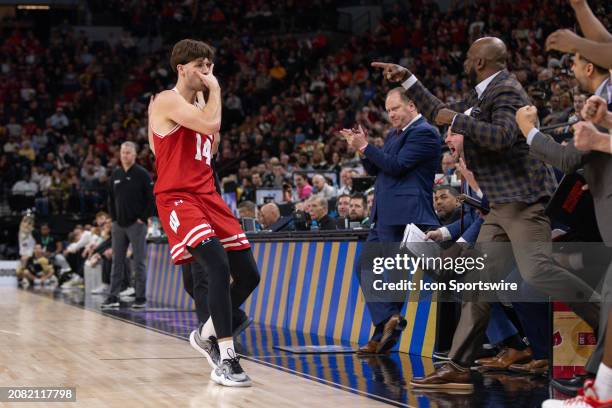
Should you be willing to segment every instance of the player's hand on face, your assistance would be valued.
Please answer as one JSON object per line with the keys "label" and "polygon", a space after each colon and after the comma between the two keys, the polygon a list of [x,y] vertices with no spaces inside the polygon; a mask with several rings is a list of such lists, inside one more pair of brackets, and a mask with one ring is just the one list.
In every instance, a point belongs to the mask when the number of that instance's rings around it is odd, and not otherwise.
{"label": "player's hand on face", "polygon": [[196,73],[202,81],[207,89],[218,89],[221,87],[220,86],[216,77],[215,77],[213,72],[214,64],[211,64],[211,66],[209,72],[205,74],[200,72],[201,71],[196,71]]}
{"label": "player's hand on face", "polygon": [[403,82],[411,76],[411,73],[408,69],[397,64],[388,63],[380,62],[372,62],[371,65],[373,67],[378,68],[383,70],[383,77],[391,82]]}
{"label": "player's hand on face", "polygon": [[200,109],[202,109],[205,107],[206,103],[203,92],[202,91],[198,91],[196,94],[196,101],[195,105]]}

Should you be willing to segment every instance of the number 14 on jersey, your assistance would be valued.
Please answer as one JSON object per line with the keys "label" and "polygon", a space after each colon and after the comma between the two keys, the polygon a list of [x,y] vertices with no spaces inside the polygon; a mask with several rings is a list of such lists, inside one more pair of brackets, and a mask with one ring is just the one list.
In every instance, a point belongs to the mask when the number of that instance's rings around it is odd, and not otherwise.
{"label": "number 14 on jersey", "polygon": [[202,161],[203,156],[206,160],[206,164],[210,166],[211,164],[211,159],[212,155],[211,152],[212,148],[211,141],[207,138],[205,138],[204,144],[202,147],[202,137],[200,133],[196,133],[196,152],[195,159],[201,161]]}

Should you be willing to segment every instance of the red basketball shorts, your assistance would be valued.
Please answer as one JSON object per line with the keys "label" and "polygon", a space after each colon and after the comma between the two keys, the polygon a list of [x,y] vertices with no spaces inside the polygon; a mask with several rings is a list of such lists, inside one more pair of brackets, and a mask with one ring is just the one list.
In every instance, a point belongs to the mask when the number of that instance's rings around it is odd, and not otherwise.
{"label": "red basketball shorts", "polygon": [[193,261],[192,255],[187,251],[187,247],[195,247],[202,242],[213,237],[218,237],[226,251],[247,249],[251,247],[240,225],[225,202],[218,193],[200,194],[195,194],[183,192],[160,193],[155,197],[160,220],[167,236],[173,263],[177,265]]}

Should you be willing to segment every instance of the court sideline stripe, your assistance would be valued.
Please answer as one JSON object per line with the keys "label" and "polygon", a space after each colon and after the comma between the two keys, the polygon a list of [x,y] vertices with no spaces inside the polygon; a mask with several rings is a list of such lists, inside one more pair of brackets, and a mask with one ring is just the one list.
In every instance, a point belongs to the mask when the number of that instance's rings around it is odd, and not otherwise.
{"label": "court sideline stripe", "polygon": [[[247,356],[242,356],[245,360],[250,361],[298,376],[313,381],[317,382],[332,388],[339,389],[358,395],[399,407],[412,408],[418,408],[392,400],[363,391],[351,388],[341,384],[337,384],[330,381],[307,374],[285,367],[280,366],[261,360]],[[187,338],[154,328],[116,316],[108,314],[98,310],[86,308],[82,306],[61,301],[63,304],[83,310],[91,312],[130,324],[149,330],[185,341],[189,341]],[[43,296],[52,301],[57,301],[57,299],[49,298],[42,293],[28,292],[39,296]]]}

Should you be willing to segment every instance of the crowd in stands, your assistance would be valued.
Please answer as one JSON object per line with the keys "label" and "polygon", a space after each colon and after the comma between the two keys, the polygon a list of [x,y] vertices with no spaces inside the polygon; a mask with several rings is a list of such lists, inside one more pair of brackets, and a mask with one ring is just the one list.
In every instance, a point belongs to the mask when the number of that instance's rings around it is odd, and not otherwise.
{"label": "crowd in stands", "polygon": [[[60,285],[62,289],[83,288],[85,281],[84,277],[90,269],[94,271],[92,275],[101,277],[101,282],[95,287],[90,289],[93,294],[105,294],[109,287],[112,262],[112,246],[111,231],[112,221],[108,213],[102,211],[95,214],[94,224],[77,224],[64,240],[58,238],[53,234],[48,223],[44,222],[35,228],[35,218],[31,213],[27,213],[21,220],[18,237],[20,262],[17,271],[17,276],[22,287],[35,286],[49,286],[54,287]],[[126,262],[126,269],[127,273],[122,283],[122,294],[131,295],[134,291],[131,285],[130,268],[130,263]],[[128,251],[128,258],[131,258],[131,251]]]}
{"label": "crowd in stands", "polygon": [[[149,94],[173,87],[174,74],[168,65],[168,49],[176,38],[195,36],[212,43],[217,48],[215,73],[220,77],[224,100],[222,140],[217,160],[219,174],[237,185],[237,201],[254,200],[257,188],[283,188],[285,202],[298,203],[315,195],[332,199],[341,194],[352,194],[351,177],[365,175],[357,154],[337,132],[358,123],[368,130],[373,143],[380,147],[389,128],[383,101],[389,87],[368,64],[375,58],[397,61],[411,70],[444,101],[454,101],[469,91],[461,62],[470,43],[484,33],[502,38],[512,52],[508,66],[525,86],[539,109],[538,113],[543,124],[563,122],[577,115],[585,96],[576,90],[570,71],[571,60],[543,53],[543,41],[556,27],[574,25],[570,6],[558,2],[500,1],[452,2],[450,10],[440,11],[436,2],[426,0],[395,4],[385,9],[380,23],[362,35],[337,34],[338,38],[320,29],[336,28],[337,18],[334,2],[307,3],[286,1],[277,8],[261,1],[199,2],[89,2],[92,13],[99,16],[103,8],[118,10],[124,34],[94,43],[65,23],[52,29],[48,37],[38,38],[28,29],[12,29],[4,35],[0,50],[0,180],[3,196],[16,211],[35,205],[41,214],[72,212],[93,214],[106,209],[108,173],[118,162],[118,143],[129,139],[140,146],[138,162],[153,173],[153,157],[147,146],[146,106]],[[159,33],[164,41],[164,48],[154,53],[138,53],[137,41]],[[591,4],[606,25],[612,16],[602,0]],[[321,21],[311,17],[317,14],[332,16]],[[305,16],[287,20],[281,16]],[[444,167],[448,175],[454,170]]]}
{"label": "crowd in stands", "polygon": [[[154,158],[148,146],[147,104],[151,95],[174,86],[175,75],[168,65],[168,50],[177,38],[198,37],[216,46],[215,69],[223,89],[222,140],[214,165],[224,193],[235,193],[237,210],[245,231],[369,229],[374,193],[357,151],[338,131],[365,139],[381,148],[391,127],[383,105],[391,87],[369,63],[374,60],[389,60],[409,69],[436,97],[445,102],[481,97],[468,83],[463,65],[469,45],[484,35],[501,38],[509,51],[508,68],[524,87],[537,110],[525,105],[516,116],[518,127],[533,152],[535,137],[554,145],[573,136],[571,123],[580,120],[577,133],[590,120],[588,95],[577,87],[571,56],[544,52],[544,41],[555,29],[574,26],[575,16],[567,1],[544,0],[452,1],[450,9],[442,12],[433,0],[397,3],[385,8],[382,20],[361,36],[321,30],[335,28],[338,18],[333,1],[323,0],[313,5],[286,0],[276,9],[264,1],[230,2],[109,2],[103,4],[119,11],[124,34],[95,43],[66,24],[54,28],[48,38],[37,38],[29,30],[13,29],[0,44],[0,180],[3,196],[15,212],[34,206],[39,214],[78,213],[96,214],[95,225],[77,225],[65,242],[55,241],[46,224],[35,230],[32,216],[23,217],[19,233],[20,263],[18,274],[23,286],[60,284],[68,288],[81,285],[88,269],[100,267],[104,281],[92,291],[101,294],[107,290],[112,257],[109,216],[100,210],[107,209],[108,177],[119,161],[119,145],[128,140],[139,146],[138,163],[154,175]],[[531,178],[520,182],[536,183],[526,165],[481,181],[489,184],[481,190],[463,161],[443,153],[433,189],[434,220],[445,226],[428,232],[426,236],[440,242],[472,243],[477,239],[494,241],[503,233],[512,244],[522,279],[547,296],[569,293],[574,289],[560,282],[557,272],[583,283],[571,270],[575,267],[550,261],[550,248],[542,246],[520,247],[519,231],[529,232],[534,224],[549,242],[549,225],[541,220],[540,207],[553,191],[553,179],[533,202],[509,197],[514,176]],[[410,384],[432,389],[442,384],[471,386],[470,367],[481,345],[473,341],[484,335],[490,307],[481,302],[464,302],[456,337],[465,347],[465,353],[439,353],[447,362],[426,378],[414,378]],[[550,350],[547,337],[534,333],[526,344],[515,327],[512,334],[493,342],[500,352],[493,360],[473,362],[482,368],[547,376]],[[379,318],[370,341],[359,350],[366,354],[385,354],[390,332],[397,340],[406,324],[400,314]],[[471,223],[479,231],[468,241],[458,186],[484,207],[472,210]],[[496,237],[479,234],[485,203],[490,198],[499,221]],[[548,326],[548,304],[541,315],[516,311],[524,331]],[[590,1],[590,5],[607,28],[612,21],[612,9],[606,0]],[[136,44],[154,35],[161,35],[164,47],[155,52],[144,52]],[[536,125],[551,126],[556,142],[538,134]],[[589,326],[596,332],[599,310],[586,313]],[[496,166],[476,162],[483,174],[494,174]],[[528,154],[513,144],[509,157],[520,158]],[[90,1],[92,13],[100,15],[103,3]],[[521,207],[516,220],[502,211]],[[525,353],[526,358],[509,359],[510,352]],[[482,127],[465,131],[483,138]],[[275,203],[261,197],[263,190],[276,198]],[[319,21],[311,16],[328,11],[327,17]],[[612,370],[598,376],[612,382]],[[592,166],[585,177],[600,177]],[[402,86],[410,88],[411,77],[407,73]],[[608,70],[601,68],[601,79],[609,80]],[[485,188],[501,197],[484,197]],[[577,64],[586,65],[585,59],[575,55]],[[122,286],[129,291],[129,272]],[[496,321],[514,322],[503,314]],[[385,68],[388,80],[397,73]],[[486,61],[501,72],[493,58]],[[481,160],[492,151],[483,148]],[[515,222],[512,230],[501,224]]]}

